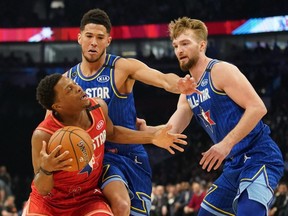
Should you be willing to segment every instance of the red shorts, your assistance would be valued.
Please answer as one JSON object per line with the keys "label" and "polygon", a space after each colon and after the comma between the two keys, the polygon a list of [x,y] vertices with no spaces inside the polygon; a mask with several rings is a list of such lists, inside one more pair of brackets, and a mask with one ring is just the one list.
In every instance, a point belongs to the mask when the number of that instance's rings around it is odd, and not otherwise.
{"label": "red shorts", "polygon": [[22,216],[56,216],[60,215],[71,216],[112,216],[113,214],[110,207],[109,206],[105,200],[100,198],[101,199],[91,199],[83,204],[83,203],[79,204],[79,206],[75,206],[70,208],[64,208],[64,209],[59,206],[59,208],[52,206],[47,203],[43,202],[39,203],[39,201],[34,200],[30,197],[25,206],[23,212]]}

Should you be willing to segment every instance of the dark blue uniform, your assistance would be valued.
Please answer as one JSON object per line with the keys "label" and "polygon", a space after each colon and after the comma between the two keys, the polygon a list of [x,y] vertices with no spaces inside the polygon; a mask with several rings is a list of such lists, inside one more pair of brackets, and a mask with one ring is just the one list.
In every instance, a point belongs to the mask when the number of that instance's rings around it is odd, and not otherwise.
{"label": "dark blue uniform", "polygon": [[[112,143],[107,141],[105,144],[105,154],[104,159],[103,174],[101,182],[100,181],[102,190],[109,182],[117,180],[123,181],[129,190],[131,199],[131,215],[149,215],[151,204],[150,197],[152,188],[151,177],[151,171],[148,156],[142,144],[122,144]],[[136,112],[134,102],[133,92],[128,94],[122,94],[118,92],[115,83],[114,75],[115,63],[121,57],[108,54],[107,53],[104,65],[100,68],[98,72],[92,76],[88,77],[84,76],[80,69],[80,63],[72,68],[68,72],[68,76],[83,88],[89,97],[100,97],[107,103],[110,117],[114,125],[119,125],[136,130]]]}
{"label": "dark blue uniform", "polygon": [[[246,189],[248,193],[248,198],[264,204],[268,212],[268,206],[272,198],[274,190],[283,173],[284,165],[282,155],[276,143],[269,137],[270,131],[269,127],[260,120],[253,130],[243,139],[233,147],[225,162],[223,173],[214,183],[200,206],[215,215],[235,215],[237,200],[242,192]],[[213,85],[210,72],[214,64],[219,62],[216,60],[211,60],[208,65],[198,84],[197,89],[203,93],[187,95],[187,100],[193,112],[193,116],[209,135],[215,145],[219,142],[237,125],[245,110],[228,97],[225,92],[217,90]]]}

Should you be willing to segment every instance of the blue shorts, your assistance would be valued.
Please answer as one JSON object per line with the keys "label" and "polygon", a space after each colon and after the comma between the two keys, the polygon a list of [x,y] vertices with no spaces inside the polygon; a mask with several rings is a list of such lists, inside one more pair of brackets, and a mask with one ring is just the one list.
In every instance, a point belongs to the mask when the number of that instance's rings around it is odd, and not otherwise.
{"label": "blue shorts", "polygon": [[244,190],[247,190],[249,199],[259,202],[265,206],[268,212],[268,207],[273,197],[274,190],[283,174],[284,166],[282,155],[278,147],[270,138],[265,136],[258,141],[258,143],[245,153],[226,161],[224,167],[223,172],[218,179],[217,179],[209,190],[201,205],[201,207],[215,215],[229,215],[231,216],[236,214],[237,210],[237,202],[239,197]]}
{"label": "blue shorts", "polygon": [[149,215],[151,207],[152,179],[151,181],[152,175],[148,156],[146,152],[131,152],[126,155],[121,155],[116,153],[106,152],[104,157],[104,161],[103,172],[100,184],[102,190],[109,182],[116,181],[122,181],[126,186],[129,191],[129,193],[131,200],[131,210],[130,215],[139,216],[145,215]]}

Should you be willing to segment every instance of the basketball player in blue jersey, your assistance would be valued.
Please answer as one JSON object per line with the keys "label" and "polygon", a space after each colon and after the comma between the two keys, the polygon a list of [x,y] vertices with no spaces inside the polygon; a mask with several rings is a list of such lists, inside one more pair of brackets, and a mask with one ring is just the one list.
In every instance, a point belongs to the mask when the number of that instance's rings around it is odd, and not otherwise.
{"label": "basketball player in blue jersey", "polygon": [[[196,86],[195,79],[188,77],[180,78],[174,74],[164,74],[147,66],[147,65],[135,59],[127,59],[106,53],[106,49],[110,44],[112,39],[110,35],[111,25],[109,18],[105,12],[99,9],[94,9],[87,12],[82,18],[78,37],[78,41],[82,50],[82,62],[73,67],[65,74],[83,88],[89,97],[99,97],[105,100],[108,106],[109,116],[115,125],[119,125],[136,130],[136,113],[133,95],[133,87],[136,80],[154,86],[163,88],[169,92],[178,93],[186,93],[195,91]],[[114,215],[119,215],[123,216],[128,215],[149,215],[151,203],[150,198],[152,188],[151,177],[151,170],[147,154],[143,146],[138,144],[122,145],[116,143],[106,142],[105,147],[103,174],[101,181],[101,188],[104,194],[110,203]]]}
{"label": "basketball player in blue jersey", "polygon": [[210,189],[203,201],[198,216],[216,215],[221,216],[227,215],[248,216],[261,216],[268,215],[268,207],[272,199],[274,190],[283,173],[283,162],[282,155],[277,145],[270,137],[270,128],[261,121],[267,111],[263,102],[246,78],[237,67],[229,63],[209,58],[205,55],[208,33],[207,28],[202,21],[183,17],[173,21],[169,25],[170,37],[182,71],[189,71],[191,76],[196,80],[198,89],[202,94],[180,94],[177,109],[168,121],[173,127],[172,132],[181,132],[188,126],[193,116],[204,129],[213,141],[214,145],[201,155],[200,165],[209,172],[218,169],[224,161],[223,172]]}

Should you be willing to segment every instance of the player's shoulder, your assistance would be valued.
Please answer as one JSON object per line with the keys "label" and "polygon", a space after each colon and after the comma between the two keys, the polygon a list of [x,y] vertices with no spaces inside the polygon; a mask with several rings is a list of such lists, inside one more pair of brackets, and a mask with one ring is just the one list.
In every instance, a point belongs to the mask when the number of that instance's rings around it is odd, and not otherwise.
{"label": "player's shoulder", "polygon": [[220,71],[224,72],[227,71],[231,71],[238,70],[238,67],[234,64],[230,62],[224,61],[218,61],[215,65],[214,63],[212,70],[215,71]]}
{"label": "player's shoulder", "polygon": [[67,71],[62,74],[64,76],[70,78],[72,78],[77,75],[77,71],[81,70],[80,69],[81,62],[77,64],[68,69]]}
{"label": "player's shoulder", "polygon": [[232,63],[227,61],[221,60],[216,60],[214,66],[215,67],[234,67],[236,66]]}
{"label": "player's shoulder", "polygon": [[39,137],[40,135],[40,137],[50,134],[50,136],[52,132],[50,133],[46,131],[48,130],[50,130],[46,128],[41,126],[38,126],[38,128],[37,126],[33,132],[33,136],[35,137]]}
{"label": "player's shoulder", "polygon": [[106,108],[104,107],[108,107],[107,106],[106,102],[102,99],[98,97],[94,97],[90,99],[93,100],[95,103],[101,105],[99,106]]}
{"label": "player's shoulder", "polygon": [[103,112],[106,117],[108,114],[108,107],[105,101],[102,99],[98,97],[95,97],[90,99],[93,100],[95,103],[100,105],[100,108]]}
{"label": "player's shoulder", "polygon": [[70,71],[67,71],[63,73],[62,76],[67,77],[68,77],[68,72]]}
{"label": "player's shoulder", "polygon": [[32,144],[34,140],[35,141],[41,141],[39,142],[45,141],[47,142],[49,140],[53,133],[53,131],[46,128],[38,127],[33,131],[32,138]]}
{"label": "player's shoulder", "polygon": [[141,64],[141,61],[135,58],[126,58],[122,57],[118,59],[116,63],[116,67],[130,68],[131,67],[134,65]]}

